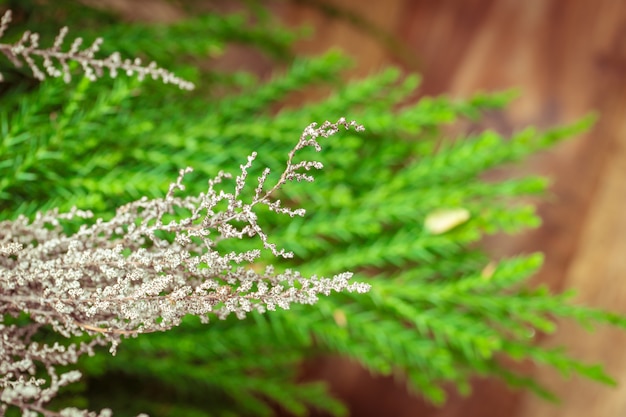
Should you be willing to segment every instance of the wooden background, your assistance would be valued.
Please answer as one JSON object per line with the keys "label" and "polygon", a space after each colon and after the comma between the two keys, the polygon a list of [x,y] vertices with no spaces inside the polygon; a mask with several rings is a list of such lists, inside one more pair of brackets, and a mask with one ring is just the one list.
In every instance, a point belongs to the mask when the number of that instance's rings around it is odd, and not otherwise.
{"label": "wooden background", "polygon": [[[540,250],[546,253],[546,265],[536,280],[556,289],[577,288],[579,302],[626,313],[626,2],[610,0],[437,0],[389,0],[383,1],[337,0],[327,3],[307,1],[276,5],[277,12],[285,22],[295,25],[306,23],[314,25],[316,36],[298,46],[302,53],[318,53],[337,46],[357,58],[356,75],[364,75],[392,63],[423,74],[422,95],[448,94],[454,97],[465,97],[479,90],[495,91],[518,86],[523,94],[506,114],[505,129],[518,129],[527,125],[545,127],[574,120],[594,110],[601,116],[593,132],[530,160],[522,170],[548,175],[553,179],[552,196],[539,207],[545,225],[537,231],[513,238],[498,238],[487,241],[488,249],[498,255]],[[561,405],[550,404],[529,394],[512,392],[497,381],[476,381],[472,397],[462,399],[453,394],[450,402],[440,410],[408,396],[388,379],[373,379],[355,366],[333,358],[309,372],[331,379],[335,391],[351,402],[353,416],[499,417],[504,416],[531,417],[626,416],[626,333],[604,327],[590,334],[564,322],[556,334],[542,342],[549,346],[567,345],[578,358],[602,363],[620,385],[610,388],[578,378],[567,380],[545,369],[534,369],[534,374],[562,398]],[[385,35],[390,35],[397,43],[390,43]]]}
{"label": "wooden background", "polygon": [[[271,3],[276,15],[289,25],[309,24],[315,28],[315,36],[297,45],[299,53],[321,53],[332,47],[339,47],[355,57],[358,64],[352,75],[366,75],[392,63],[423,74],[421,94],[466,97],[479,90],[491,91],[519,87],[524,95],[507,111],[502,128],[509,131],[529,125],[544,127],[572,121],[594,110],[602,116],[591,133],[529,160],[521,170],[550,176],[553,180],[552,195],[539,208],[545,223],[541,229],[515,238],[494,238],[485,243],[495,256],[530,251],[544,251],[548,261],[536,280],[558,290],[577,288],[580,303],[626,313],[626,2],[615,0],[296,0]],[[566,345],[579,359],[602,363],[620,385],[608,387],[577,378],[566,380],[545,369],[537,368],[533,373],[563,399],[558,406],[524,393],[510,391],[496,380],[476,380],[472,397],[460,398],[451,390],[451,401],[441,409],[409,396],[390,379],[373,378],[353,364],[331,358],[306,370],[308,375],[328,378],[334,391],[350,403],[353,416],[424,417],[531,417],[626,416],[626,332],[603,328],[591,334],[564,322],[555,335],[542,341],[548,346]],[[175,5],[164,0],[106,0],[106,4],[125,13],[132,19],[172,22],[183,15]],[[231,63],[256,66],[259,73],[271,71],[267,63],[236,53],[230,56]],[[223,8],[231,7],[227,1],[206,1]]]}

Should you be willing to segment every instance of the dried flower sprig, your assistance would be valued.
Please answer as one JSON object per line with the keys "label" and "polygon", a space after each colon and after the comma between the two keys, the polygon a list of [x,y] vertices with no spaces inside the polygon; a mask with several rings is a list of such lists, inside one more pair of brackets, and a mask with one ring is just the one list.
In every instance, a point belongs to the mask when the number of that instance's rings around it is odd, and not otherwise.
{"label": "dried flower sprig", "polygon": [[[241,199],[248,173],[257,155],[252,153],[236,178],[233,192],[218,191],[218,185],[231,176],[221,171],[209,184],[206,192],[196,196],[176,196],[177,192],[184,190],[183,180],[190,168],[182,170],[164,198],[151,200],[144,198],[119,208],[111,221],[99,219],[91,225],[84,225],[74,234],[66,234],[62,226],[64,220],[91,218],[92,213],[75,209],[61,214],[57,210],[38,215],[32,222],[24,217],[0,223],[0,373],[0,406],[12,405],[29,412],[41,412],[60,387],[78,379],[81,375],[74,370],[58,376],[55,371],[55,365],[73,363],[83,354],[92,354],[95,345],[110,345],[113,354],[122,337],[167,330],[179,324],[184,315],[193,314],[208,322],[208,313],[223,319],[232,313],[241,319],[253,311],[288,309],[291,303],[314,304],[320,294],[327,295],[333,291],[368,292],[369,284],[350,282],[351,273],[345,272],[330,278],[304,277],[292,269],[278,274],[270,264],[262,274],[242,264],[256,262],[262,252],[257,249],[238,252],[221,253],[216,246],[222,240],[258,236],[264,248],[281,257],[292,257],[292,253],[276,247],[257,222],[255,207],[264,206],[275,212],[292,216],[303,216],[305,211],[284,206],[273,198],[277,190],[290,181],[315,180],[306,171],[323,168],[319,161],[293,162],[297,152],[307,146],[321,151],[317,138],[335,135],[341,126],[359,131],[364,127],[341,118],[337,123],[312,124],[304,130],[297,144],[290,152],[286,166],[277,183],[265,190],[270,171],[267,167],[258,179],[253,195],[248,202]],[[33,341],[33,337],[43,325],[66,337],[90,336],[89,342],[48,345],[40,345]],[[5,320],[25,313],[29,315],[30,323],[18,326]],[[48,379],[34,379],[37,367],[47,369]],[[68,415],[88,415],[86,411],[71,409]]]}
{"label": "dried flower sprig", "polygon": [[[194,90],[194,84],[181,78],[152,62],[145,67],[139,58],[132,59],[122,59],[119,53],[115,52],[106,58],[97,58],[96,55],[103,41],[102,38],[98,38],[89,46],[81,50],[83,39],[76,37],[67,51],[61,49],[68,32],[68,27],[62,27],[55,39],[52,47],[45,49],[39,48],[39,34],[29,31],[25,31],[19,41],[13,44],[0,43],[0,52],[6,56],[16,67],[22,67],[24,61],[31,70],[35,78],[41,81],[46,78],[46,74],[51,77],[62,77],[65,82],[69,82],[71,78],[69,62],[74,61],[81,65],[86,77],[92,81],[103,76],[104,69],[108,69],[110,76],[115,78],[119,71],[124,71],[128,76],[137,75],[138,80],[143,80],[147,76],[175,85],[184,90]],[[0,19],[0,39],[11,22],[12,14],[8,9]],[[42,60],[42,69],[36,62],[35,57]],[[0,81],[4,80],[0,72]],[[55,60],[60,67],[55,64]]]}

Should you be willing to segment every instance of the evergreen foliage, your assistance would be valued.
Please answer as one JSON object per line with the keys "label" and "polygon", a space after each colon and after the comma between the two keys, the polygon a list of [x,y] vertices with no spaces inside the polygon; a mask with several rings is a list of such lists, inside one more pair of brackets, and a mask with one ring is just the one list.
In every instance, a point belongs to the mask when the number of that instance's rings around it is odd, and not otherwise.
{"label": "evergreen foliage", "polygon": [[[0,111],[0,219],[10,219],[55,207],[65,210],[75,206],[109,217],[115,207],[137,198],[162,196],[180,168],[194,166],[193,178],[212,178],[219,170],[236,171],[243,157],[257,150],[259,165],[279,169],[302,126],[343,115],[365,125],[365,133],[347,132],[327,144],[321,159],[326,167],[314,183],[283,190],[282,200],[311,209],[304,219],[283,219],[268,215],[274,242],[294,252],[296,256],[275,266],[280,269],[297,266],[301,273],[327,275],[350,269],[373,287],[368,294],[334,294],[312,306],[295,306],[290,310],[203,325],[191,318],[176,330],[125,341],[114,358],[103,354],[81,361],[87,378],[80,395],[90,408],[111,407],[123,415],[145,411],[155,415],[271,415],[276,406],[300,416],[313,406],[339,416],[348,411],[318,383],[295,384],[298,363],[330,352],[354,359],[376,374],[403,376],[411,389],[438,404],[446,401],[442,383],[451,382],[468,394],[472,375],[493,375],[550,397],[535,381],[504,366],[501,358],[532,361],[607,383],[614,383],[599,366],[580,363],[562,350],[549,350],[536,346],[536,334],[555,332],[557,319],[573,319],[585,326],[603,322],[624,327],[623,317],[573,304],[570,294],[552,295],[544,288],[530,288],[524,283],[542,264],[540,253],[499,260],[491,259],[476,245],[484,235],[500,232],[514,233],[540,224],[533,207],[519,202],[522,197],[544,193],[548,181],[533,176],[495,182],[482,179],[487,170],[523,159],[589,127],[590,119],[542,133],[530,128],[507,137],[474,128],[483,113],[506,106],[513,94],[479,94],[461,102],[444,97],[413,100],[420,79],[392,68],[360,80],[344,83],[340,77],[351,61],[336,51],[314,58],[290,57],[289,46],[295,35],[264,19],[253,25],[248,16],[203,15],[168,26],[121,23],[112,15],[62,0],[49,16],[39,3],[8,4],[24,19],[6,33],[15,36],[36,22],[38,31],[52,39],[61,24],[86,37],[104,36],[103,48],[143,57],[192,80],[198,87],[192,92],[182,92],[157,83],[126,78],[71,81],[49,79],[37,85],[7,61],[0,61],[0,71],[5,74]],[[218,73],[205,58],[218,55],[232,42],[244,43],[271,57],[289,60],[286,66],[266,81],[243,71]],[[291,107],[284,105],[291,95],[313,86],[330,86],[332,93],[324,99]],[[473,128],[456,140],[444,139],[443,128],[468,120]],[[186,180],[189,192],[200,192],[207,186],[201,181]],[[263,257],[257,268],[276,260]],[[434,230],[426,220],[433,219],[441,226]]]}

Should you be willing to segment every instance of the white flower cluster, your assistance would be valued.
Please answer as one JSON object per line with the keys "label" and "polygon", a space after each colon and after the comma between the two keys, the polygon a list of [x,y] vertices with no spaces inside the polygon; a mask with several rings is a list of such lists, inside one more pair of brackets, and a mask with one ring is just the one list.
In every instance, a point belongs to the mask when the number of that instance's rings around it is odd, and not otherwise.
{"label": "white flower cluster", "polygon": [[[122,59],[120,54],[116,52],[105,58],[96,58],[95,56],[104,40],[98,38],[89,46],[81,50],[83,39],[79,37],[74,39],[67,51],[61,49],[69,28],[64,27],[59,32],[55,39],[52,47],[45,49],[39,48],[39,34],[28,31],[24,32],[20,40],[13,44],[0,43],[0,52],[6,56],[16,67],[21,67],[24,61],[31,70],[35,79],[44,80],[47,75],[53,77],[63,77],[64,82],[69,82],[71,78],[69,62],[73,61],[78,63],[82,68],[86,77],[92,81],[103,75],[104,69],[108,69],[110,76],[115,78],[120,70],[131,76],[136,74],[138,79],[142,80],[147,76],[175,85],[184,90],[194,90],[194,84],[178,77],[172,73],[160,67],[153,61],[145,67],[139,58],[132,59]],[[4,34],[11,21],[11,11],[7,10],[0,20],[0,38]],[[38,66],[35,56],[42,60],[43,69]],[[0,82],[4,78],[0,72]],[[61,67],[55,66],[55,60]]]}
{"label": "white flower cluster", "polygon": [[[112,219],[84,224],[74,233],[65,233],[63,223],[72,219],[90,219],[91,213],[74,209],[67,213],[53,211],[38,215],[32,222],[23,217],[0,223],[0,391],[0,407],[17,406],[23,410],[40,411],[61,387],[81,377],[74,371],[57,376],[54,365],[74,363],[81,354],[92,354],[95,345],[110,345],[113,354],[122,337],[167,330],[179,324],[184,315],[197,315],[207,322],[209,313],[223,319],[232,313],[242,319],[250,312],[290,308],[291,303],[314,304],[320,294],[327,295],[334,291],[367,292],[368,284],[350,282],[351,273],[343,273],[331,278],[303,277],[296,271],[275,272],[272,265],[257,273],[260,249],[223,253],[217,245],[225,240],[257,237],[275,256],[292,257],[291,253],[276,247],[257,223],[256,207],[264,206],[277,213],[302,216],[305,210],[288,208],[272,197],[287,181],[314,180],[306,171],[322,168],[321,163],[313,161],[293,162],[297,151],[308,146],[321,150],[316,138],[332,136],[342,126],[362,130],[361,126],[342,118],[336,123],[313,124],[307,127],[290,153],[284,172],[271,188],[266,184],[270,171],[266,168],[258,179],[251,197],[243,199],[247,176],[256,155],[251,155],[235,180],[234,191],[226,193],[220,183],[231,176],[222,172],[209,183],[207,192],[194,196],[177,195],[184,189],[183,178],[191,169],[182,170],[164,198],[151,200],[144,198],[119,208]],[[35,343],[37,332],[44,327],[68,338],[89,335],[89,342],[48,345]],[[34,379],[37,369],[46,369],[48,380]]]}

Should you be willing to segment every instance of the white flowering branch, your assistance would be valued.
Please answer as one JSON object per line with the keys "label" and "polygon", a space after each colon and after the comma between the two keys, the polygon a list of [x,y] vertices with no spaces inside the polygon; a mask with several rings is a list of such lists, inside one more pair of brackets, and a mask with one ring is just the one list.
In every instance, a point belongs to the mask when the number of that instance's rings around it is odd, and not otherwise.
{"label": "white flowering branch", "polygon": [[[39,48],[39,34],[29,31],[25,31],[19,41],[13,44],[0,43],[0,52],[6,56],[16,67],[22,67],[24,62],[30,68],[35,78],[41,81],[45,79],[47,75],[53,77],[63,77],[64,82],[69,82],[71,78],[69,62],[77,62],[82,68],[86,77],[92,81],[103,75],[104,69],[108,69],[110,76],[115,78],[120,70],[131,76],[136,74],[138,79],[142,80],[147,76],[175,85],[182,89],[189,90],[194,89],[194,84],[178,77],[174,74],[160,67],[153,61],[145,67],[139,58],[123,60],[117,51],[105,58],[95,58],[103,41],[102,38],[98,38],[89,46],[81,50],[83,39],[79,37],[74,39],[67,51],[62,50],[63,43],[68,32],[68,27],[62,27],[55,39],[52,47],[45,49]],[[7,10],[0,20],[0,39],[8,27],[12,17],[11,11]],[[42,69],[38,64],[35,58],[42,61]],[[0,72],[0,81],[4,80]]]}
{"label": "white flowering branch", "polygon": [[[307,127],[290,153],[285,169],[276,184],[265,190],[270,171],[267,167],[258,179],[253,196],[246,203],[241,195],[256,154],[251,155],[236,178],[233,192],[217,191],[217,185],[231,176],[222,172],[210,182],[206,192],[196,196],[177,196],[177,191],[184,190],[183,178],[191,168],[182,170],[164,198],[151,200],[144,198],[119,208],[111,220],[81,226],[75,234],[65,234],[62,221],[91,217],[92,213],[73,209],[68,214],[55,211],[37,215],[33,222],[24,217],[0,223],[0,401],[1,406],[13,405],[23,410],[41,412],[60,387],[78,379],[81,375],[74,370],[57,377],[54,366],[76,362],[81,354],[93,354],[93,346],[109,344],[114,352],[123,335],[134,336],[143,333],[167,330],[179,324],[184,315],[193,314],[208,322],[209,313],[223,319],[232,313],[242,319],[250,312],[290,308],[290,303],[314,304],[320,294],[328,295],[333,291],[367,292],[370,286],[363,283],[350,283],[351,273],[341,273],[331,278],[305,277],[291,270],[276,274],[270,265],[261,273],[242,264],[254,264],[261,254],[261,250],[221,253],[216,246],[222,240],[258,236],[264,247],[276,256],[289,257],[294,256],[273,244],[257,222],[256,206],[265,206],[275,212],[292,216],[303,216],[305,211],[284,206],[272,197],[286,182],[315,179],[305,171],[323,168],[318,161],[293,162],[298,150],[310,146],[321,151],[317,138],[334,135],[341,126],[363,130],[354,122],[347,123],[343,118],[336,123],[313,124]],[[83,342],[70,342],[68,346],[39,344],[32,340],[43,326],[69,338],[82,337]],[[34,374],[42,367],[48,372],[48,380],[36,379]],[[15,324],[15,318],[28,314],[28,323]]]}

